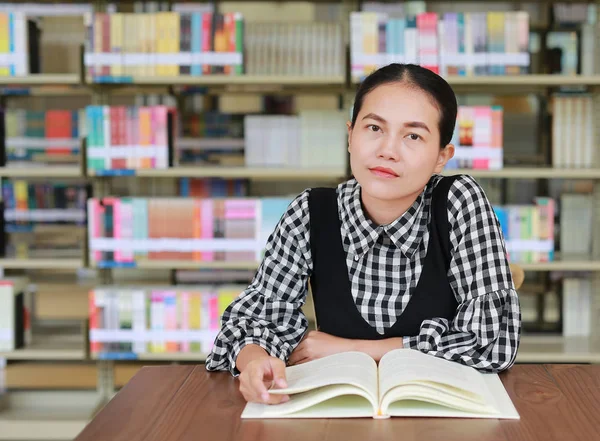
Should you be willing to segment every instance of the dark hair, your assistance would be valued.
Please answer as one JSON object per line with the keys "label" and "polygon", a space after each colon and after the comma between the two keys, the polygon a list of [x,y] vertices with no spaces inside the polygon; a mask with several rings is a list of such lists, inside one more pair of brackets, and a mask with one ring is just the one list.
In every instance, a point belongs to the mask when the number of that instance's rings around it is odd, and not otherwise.
{"label": "dark hair", "polygon": [[440,147],[443,148],[451,141],[456,122],[457,112],[457,101],[453,90],[449,84],[440,76],[428,69],[414,64],[403,64],[393,63],[380,68],[372,73],[363,80],[358,89],[355,98],[351,124],[353,128],[358,115],[361,109],[365,96],[377,87],[381,85],[398,82],[414,86],[426,93],[434,100],[440,112],[439,128],[440,136]]}

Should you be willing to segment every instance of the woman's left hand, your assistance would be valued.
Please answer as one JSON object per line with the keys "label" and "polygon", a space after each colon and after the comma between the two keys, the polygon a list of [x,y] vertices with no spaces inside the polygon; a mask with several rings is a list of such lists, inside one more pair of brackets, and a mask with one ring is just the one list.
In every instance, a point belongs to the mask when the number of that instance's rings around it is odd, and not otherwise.
{"label": "woman's left hand", "polygon": [[334,354],[354,350],[354,341],[350,339],[346,339],[338,337],[319,331],[310,331],[291,354],[288,361],[288,365],[295,365],[300,364]]}

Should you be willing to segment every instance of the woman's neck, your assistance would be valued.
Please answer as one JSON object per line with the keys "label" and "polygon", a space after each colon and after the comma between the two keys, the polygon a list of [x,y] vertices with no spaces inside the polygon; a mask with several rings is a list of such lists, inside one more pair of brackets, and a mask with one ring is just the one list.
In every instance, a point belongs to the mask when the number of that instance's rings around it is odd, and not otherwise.
{"label": "woman's neck", "polygon": [[379,225],[386,225],[391,223],[403,215],[413,204],[421,192],[413,194],[400,199],[389,200],[385,200],[372,197],[361,190],[361,202],[366,215],[374,222]]}

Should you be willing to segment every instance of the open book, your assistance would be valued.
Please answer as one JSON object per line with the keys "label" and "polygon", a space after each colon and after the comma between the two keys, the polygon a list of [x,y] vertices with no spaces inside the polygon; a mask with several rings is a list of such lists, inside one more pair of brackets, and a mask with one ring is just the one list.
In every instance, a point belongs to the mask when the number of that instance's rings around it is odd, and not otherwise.
{"label": "open book", "polygon": [[519,415],[497,374],[484,374],[473,368],[409,349],[398,349],[389,352],[381,359],[379,365],[368,355],[360,352],[347,352],[333,355],[306,363],[286,368],[287,389],[270,389],[270,394],[287,394],[291,397],[288,402],[276,405],[247,403],[241,418],[341,418],[362,417],[385,418],[392,416],[489,418],[502,419],[520,419]]}

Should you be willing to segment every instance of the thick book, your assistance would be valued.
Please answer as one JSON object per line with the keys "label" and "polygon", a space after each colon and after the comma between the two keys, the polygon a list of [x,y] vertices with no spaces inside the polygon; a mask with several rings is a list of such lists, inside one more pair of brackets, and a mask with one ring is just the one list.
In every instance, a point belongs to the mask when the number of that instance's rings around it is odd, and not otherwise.
{"label": "thick book", "polygon": [[437,417],[508,419],[521,419],[497,374],[480,372],[470,367],[410,349],[396,349],[384,355],[378,365],[369,355],[359,352],[346,352],[286,368],[287,389],[270,389],[270,394],[286,394],[290,396],[289,402],[275,405],[248,403],[240,417],[245,419],[260,418],[342,418]]}

